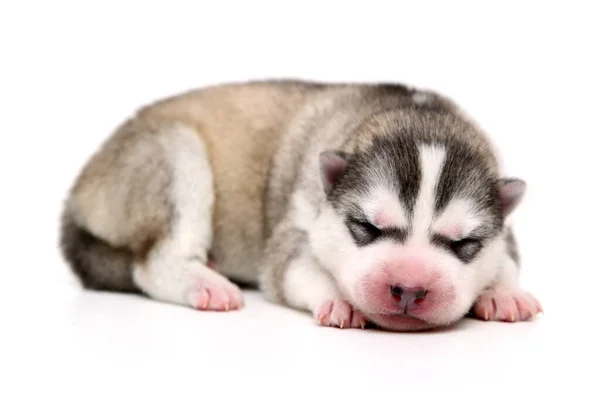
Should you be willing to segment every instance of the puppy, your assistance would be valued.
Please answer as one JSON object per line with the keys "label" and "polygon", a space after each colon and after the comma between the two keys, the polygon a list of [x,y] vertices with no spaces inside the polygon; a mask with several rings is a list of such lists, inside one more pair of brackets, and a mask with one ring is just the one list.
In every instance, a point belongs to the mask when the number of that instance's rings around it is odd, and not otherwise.
{"label": "puppy", "polygon": [[520,321],[530,319],[542,310],[538,300],[519,286],[519,252],[508,218],[526,193],[524,180],[503,175],[493,146],[482,130],[451,100],[435,92],[413,89],[400,84],[339,84],[283,80],[223,84],[193,90],[144,106],[116,129],[84,165],[68,193],[61,219],[60,246],[63,256],[85,289],[141,293],[157,300],[205,310],[236,310],[243,306],[243,295],[236,283],[257,286],[268,300],[311,313],[323,325],[344,328],[364,327],[367,322],[383,329],[401,331],[430,329],[454,324],[470,312],[484,320]]}

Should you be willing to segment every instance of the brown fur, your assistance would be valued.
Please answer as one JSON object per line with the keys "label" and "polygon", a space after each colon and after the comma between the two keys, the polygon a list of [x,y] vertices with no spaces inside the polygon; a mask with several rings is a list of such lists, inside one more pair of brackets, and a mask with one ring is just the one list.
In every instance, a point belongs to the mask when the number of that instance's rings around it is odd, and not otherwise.
{"label": "brown fur", "polygon": [[168,127],[163,123],[144,118],[138,118],[125,122],[106,142],[83,169],[72,190],[73,196],[69,204],[76,221],[81,225],[87,227],[90,232],[115,247],[128,247],[136,257],[143,259],[154,243],[167,233],[172,212],[167,194],[171,176],[165,154],[157,139]]}
{"label": "brown fur", "polygon": [[207,147],[214,179],[215,203],[213,214],[213,225],[214,241],[210,252],[220,272],[238,281],[246,283],[256,283],[256,267],[261,257],[266,236],[264,220],[264,199],[271,158],[278,143],[278,138],[285,129],[292,115],[312,91],[320,89],[318,85],[283,82],[278,84],[258,83],[225,85],[193,91],[157,103],[141,110],[139,115],[170,120],[183,121],[196,129]]}

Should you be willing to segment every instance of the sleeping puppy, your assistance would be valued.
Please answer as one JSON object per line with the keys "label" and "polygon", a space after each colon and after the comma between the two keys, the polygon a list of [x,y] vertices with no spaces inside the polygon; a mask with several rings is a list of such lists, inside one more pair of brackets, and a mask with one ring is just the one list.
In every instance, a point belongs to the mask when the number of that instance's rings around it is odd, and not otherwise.
{"label": "sleeping puppy", "polygon": [[530,319],[542,310],[538,301],[518,285],[519,256],[508,218],[522,200],[526,185],[522,179],[504,176],[493,148],[485,134],[453,101],[436,93],[394,84],[334,84],[299,81],[259,81],[211,86],[184,93],[144,106],[115,130],[85,164],[70,189],[62,213],[60,247],[65,258],[85,289],[140,293],[157,300],[205,310],[235,310],[243,306],[243,295],[236,283],[257,286],[270,301],[312,313],[321,325],[345,328],[364,327],[366,323],[397,331],[432,329],[453,324],[470,312],[484,320],[520,321]]}

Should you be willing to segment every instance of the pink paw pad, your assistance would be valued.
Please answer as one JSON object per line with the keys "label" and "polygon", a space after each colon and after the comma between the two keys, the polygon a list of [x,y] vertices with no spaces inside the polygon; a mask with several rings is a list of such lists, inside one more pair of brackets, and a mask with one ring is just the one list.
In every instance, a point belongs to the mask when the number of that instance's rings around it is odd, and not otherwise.
{"label": "pink paw pad", "polygon": [[209,280],[193,289],[188,296],[191,305],[195,308],[200,310],[227,311],[235,310],[241,308],[243,304],[243,298],[241,290],[236,286],[228,281],[218,282],[214,282]]}
{"label": "pink paw pad", "polygon": [[353,308],[347,301],[341,300],[326,301],[319,307],[315,313],[315,317],[321,325],[342,328],[364,328],[367,322],[364,316],[358,311],[353,309]]}
{"label": "pink paw pad", "polygon": [[505,289],[498,288],[487,291],[479,297],[473,308],[474,315],[483,320],[512,322],[529,320],[534,317],[543,310],[540,303],[534,296],[527,292],[519,289]]}

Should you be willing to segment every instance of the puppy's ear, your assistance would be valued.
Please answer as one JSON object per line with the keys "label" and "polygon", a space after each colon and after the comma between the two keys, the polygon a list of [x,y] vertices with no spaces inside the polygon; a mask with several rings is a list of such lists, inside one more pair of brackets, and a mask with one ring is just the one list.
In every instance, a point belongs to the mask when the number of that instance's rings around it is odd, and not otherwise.
{"label": "puppy's ear", "polygon": [[501,178],[498,182],[499,195],[502,212],[504,217],[506,217],[512,213],[520,203],[525,194],[527,185],[524,180],[517,178]]}
{"label": "puppy's ear", "polygon": [[322,181],[325,192],[328,193],[334,185],[338,182],[339,178],[346,168],[348,163],[348,156],[345,152],[329,150],[319,154],[320,173],[321,181]]}

